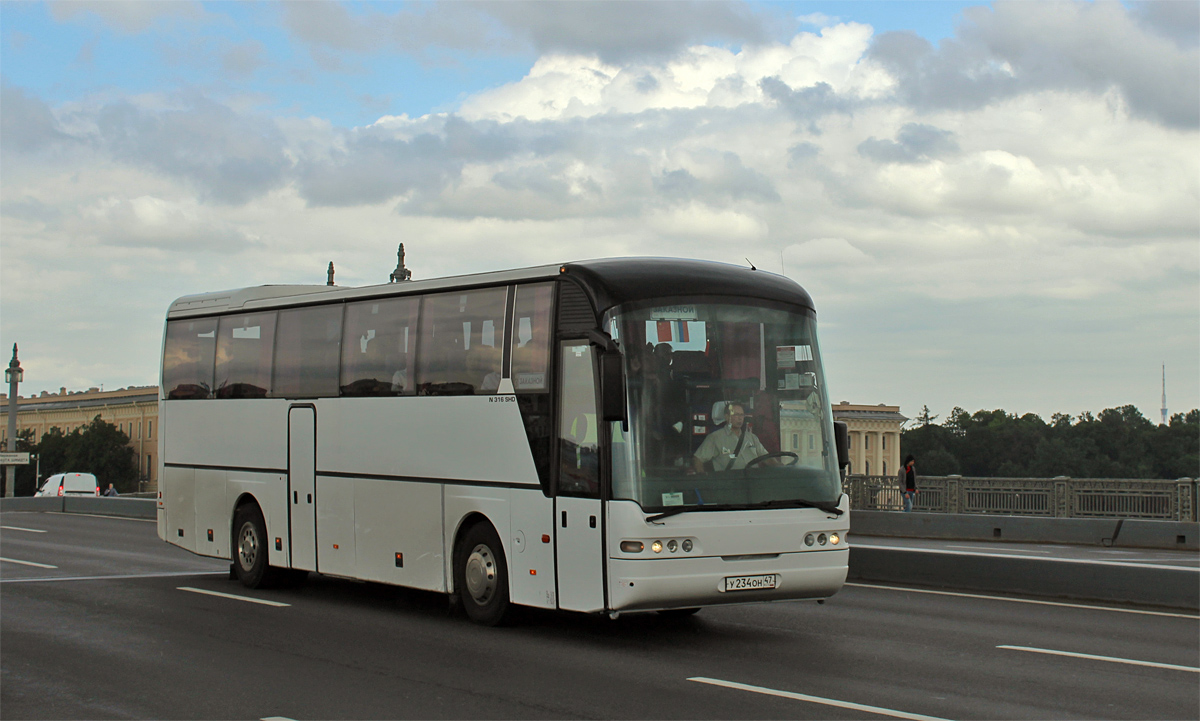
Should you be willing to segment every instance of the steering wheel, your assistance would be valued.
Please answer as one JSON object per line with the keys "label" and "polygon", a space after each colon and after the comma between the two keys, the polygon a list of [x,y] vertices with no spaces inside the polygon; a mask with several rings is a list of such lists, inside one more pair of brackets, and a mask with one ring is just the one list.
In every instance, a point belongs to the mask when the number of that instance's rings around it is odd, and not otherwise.
{"label": "steering wheel", "polygon": [[756,465],[769,459],[791,457],[792,463],[784,463],[785,466],[794,466],[798,464],[799,458],[798,454],[793,452],[781,451],[766,454],[758,457],[748,462],[743,468],[747,470]]}

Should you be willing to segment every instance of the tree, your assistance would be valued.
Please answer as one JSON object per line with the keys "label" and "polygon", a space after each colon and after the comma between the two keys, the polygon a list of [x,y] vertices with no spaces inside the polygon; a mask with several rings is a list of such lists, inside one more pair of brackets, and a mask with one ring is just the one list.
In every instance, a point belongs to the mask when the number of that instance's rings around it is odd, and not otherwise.
{"label": "tree", "polygon": [[930,414],[930,410],[927,405],[923,405],[921,412],[917,415],[915,419],[920,425],[922,427],[928,426],[940,416]]}
{"label": "tree", "polygon": [[94,474],[103,487],[112,482],[120,493],[135,492],[139,469],[134,449],[129,445],[129,437],[114,425],[104,421],[97,415],[89,424],[66,433],[57,427],[51,427],[32,449],[40,455],[42,477],[65,472],[84,472]]}
{"label": "tree", "polygon": [[1018,417],[1001,409],[969,413],[956,406],[942,426],[931,422],[901,432],[902,451],[916,456],[921,474],[940,475],[959,473],[966,476],[1047,478],[1061,475],[1079,478],[1200,478],[1200,409],[1174,415],[1168,425],[1155,425],[1145,418],[1135,406],[1127,405],[1103,410],[1095,415],[1086,410],[1075,417],[1060,413],[1053,414],[1049,425],[1034,413]]}

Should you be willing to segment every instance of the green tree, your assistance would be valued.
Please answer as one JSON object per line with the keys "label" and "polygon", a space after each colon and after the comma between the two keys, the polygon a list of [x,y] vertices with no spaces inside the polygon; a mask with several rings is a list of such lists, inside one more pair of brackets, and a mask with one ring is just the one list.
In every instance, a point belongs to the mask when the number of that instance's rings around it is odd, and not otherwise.
{"label": "green tree", "polygon": [[1132,405],[1106,409],[1097,414],[1085,410],[1076,417],[1055,412],[1049,424],[1033,413],[1018,417],[1001,409],[970,413],[956,406],[941,426],[931,422],[901,431],[902,454],[914,454],[921,474],[942,475],[957,473],[968,476],[999,477],[1152,478],[1200,477],[1200,409],[1174,415],[1168,425],[1154,425]]}
{"label": "green tree", "polygon": [[120,493],[136,492],[136,482],[139,470],[134,449],[129,444],[129,437],[114,425],[104,421],[97,415],[89,424],[66,433],[56,427],[51,427],[35,447],[41,458],[42,477],[64,472],[84,472],[94,474],[103,487],[112,482]]}

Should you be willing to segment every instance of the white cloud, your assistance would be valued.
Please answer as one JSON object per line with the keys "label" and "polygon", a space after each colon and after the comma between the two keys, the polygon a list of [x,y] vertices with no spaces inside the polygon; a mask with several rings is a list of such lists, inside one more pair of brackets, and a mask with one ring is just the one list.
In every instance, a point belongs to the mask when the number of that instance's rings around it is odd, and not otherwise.
{"label": "white cloud", "polygon": [[[21,88],[3,86],[0,199],[3,227],[4,336],[30,340],[30,356],[58,375],[45,388],[76,378],[125,384],[153,379],[162,312],[175,295],[259,283],[321,282],[331,259],[343,284],[384,282],[401,241],[419,278],[611,255],[678,255],[784,269],[812,292],[828,332],[823,339],[837,396],[870,401],[970,405],[975,386],[940,387],[966,358],[1030,372],[1031,355],[1075,364],[1077,377],[1046,370],[1054,388],[1013,376],[996,385],[1009,395],[986,403],[1023,411],[1079,411],[1062,400],[1065,387],[1081,397],[1127,367],[1109,349],[1139,348],[1199,377],[1194,341],[1200,302],[1200,134],[1154,101],[1129,95],[1131,79],[1099,61],[1091,70],[1113,81],[1030,78],[1030,44],[1008,35],[1023,27],[1005,6],[974,21],[987,42],[969,33],[943,48],[908,52],[860,24],[835,24],[779,42],[685,46],[669,54],[556,52],[541,55],[523,79],[466,98],[458,112],[381,118],[367,127],[344,129],[322,118],[265,116],[252,102],[217,102],[195,90],[127,97],[114,90],[54,105]],[[1027,12],[1088,37],[1117,31],[1133,57],[1166,58],[1159,71],[1186,96],[1192,73],[1174,62],[1192,50],[1107,10],[1050,10],[1034,5]],[[311,13],[295,30],[328,53],[348,44],[347,26],[312,22],[325,8],[287,7]],[[85,341],[101,349],[90,364],[66,368],[52,358]],[[1085,63],[1079,41],[1045,47],[1050,60]],[[982,58],[972,79],[949,72],[955,57]],[[915,346],[908,360],[880,350],[906,338]],[[947,91],[964,86],[971,102],[948,102]],[[51,329],[79,327],[65,338]]]}

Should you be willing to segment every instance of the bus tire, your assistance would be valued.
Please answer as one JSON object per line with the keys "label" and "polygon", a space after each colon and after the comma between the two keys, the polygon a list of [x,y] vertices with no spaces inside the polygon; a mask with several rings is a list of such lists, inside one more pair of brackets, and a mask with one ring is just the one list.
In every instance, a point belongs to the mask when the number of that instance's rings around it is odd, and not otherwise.
{"label": "bus tire", "polygon": [[455,585],[461,606],[471,620],[482,625],[493,626],[501,624],[508,618],[511,610],[509,594],[507,564],[499,537],[488,522],[480,522],[468,529],[461,538],[456,555],[455,568]]}
{"label": "bus tire", "polygon": [[234,572],[240,582],[248,588],[260,588],[268,585],[271,577],[268,561],[268,543],[265,524],[261,511],[255,503],[248,503],[239,507],[234,514],[232,552]]}

